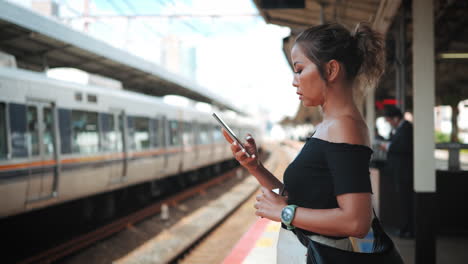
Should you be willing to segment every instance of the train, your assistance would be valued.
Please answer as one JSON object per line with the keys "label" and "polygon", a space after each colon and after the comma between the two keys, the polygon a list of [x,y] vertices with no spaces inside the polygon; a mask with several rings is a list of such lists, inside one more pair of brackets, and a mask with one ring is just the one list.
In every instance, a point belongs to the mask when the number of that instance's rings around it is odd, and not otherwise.
{"label": "train", "polygon": [[[0,219],[31,211],[134,186],[144,183],[157,195],[164,187],[163,180],[174,175],[195,172],[200,169],[210,167],[216,169],[225,161],[235,161],[218,125],[209,112],[201,111],[191,106],[175,106],[164,102],[162,98],[125,90],[80,84],[48,78],[45,74],[17,68],[0,68]],[[250,133],[260,141],[261,137],[261,128],[256,120],[245,116],[230,117],[224,114],[225,120],[239,136]]]}

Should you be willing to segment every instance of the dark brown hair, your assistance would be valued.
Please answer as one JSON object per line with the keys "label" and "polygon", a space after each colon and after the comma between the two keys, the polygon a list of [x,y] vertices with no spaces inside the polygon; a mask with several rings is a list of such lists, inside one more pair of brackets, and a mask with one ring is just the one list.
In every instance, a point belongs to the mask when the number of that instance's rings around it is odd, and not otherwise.
{"label": "dark brown hair", "polygon": [[375,31],[366,23],[359,23],[353,33],[340,24],[332,23],[312,27],[299,34],[295,42],[312,62],[317,65],[318,69],[323,80],[327,81],[324,65],[331,60],[335,60],[341,63],[345,68],[347,80],[354,82],[357,79],[361,88],[371,87],[376,84],[378,80],[383,73],[385,65],[384,43],[381,34]]}
{"label": "dark brown hair", "polygon": [[384,110],[384,117],[395,118],[393,117],[398,117],[400,119],[404,118],[403,117],[403,115],[400,109],[395,106],[391,105],[387,106],[386,106]]}

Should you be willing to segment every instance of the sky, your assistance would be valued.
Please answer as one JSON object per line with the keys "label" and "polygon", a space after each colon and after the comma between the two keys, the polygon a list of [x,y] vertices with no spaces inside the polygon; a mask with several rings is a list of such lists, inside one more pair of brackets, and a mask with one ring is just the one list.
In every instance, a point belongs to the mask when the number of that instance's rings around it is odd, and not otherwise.
{"label": "sky", "polygon": [[[84,23],[88,22],[87,33],[97,38],[157,64],[163,65],[163,39],[172,36],[176,38],[186,47],[196,48],[196,69],[192,80],[203,87],[225,98],[238,108],[253,114],[267,115],[270,120],[278,121],[287,116],[294,116],[300,103],[292,85],[292,73],[282,49],[282,38],[289,36],[289,28],[266,24],[251,0],[140,0],[136,1],[126,0],[88,0],[90,4],[89,11],[91,15],[159,15],[151,17],[134,19],[111,17],[85,20],[75,18],[83,12],[85,0],[53,0],[61,6],[59,10],[62,21],[77,30],[85,31]],[[9,0],[29,7],[32,0]],[[214,14],[220,16],[208,16]]]}

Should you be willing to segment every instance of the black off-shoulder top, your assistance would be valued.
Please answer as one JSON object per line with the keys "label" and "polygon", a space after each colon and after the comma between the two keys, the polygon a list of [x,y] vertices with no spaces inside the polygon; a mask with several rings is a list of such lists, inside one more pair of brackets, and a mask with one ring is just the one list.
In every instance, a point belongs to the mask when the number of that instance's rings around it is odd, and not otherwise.
{"label": "black off-shoulder top", "polygon": [[[285,188],[288,194],[288,204],[292,204],[302,207],[317,209],[325,209],[338,208],[336,196],[347,193],[372,193],[370,180],[369,163],[373,151],[368,146],[343,143],[335,143],[312,137],[307,140],[307,141],[300,152],[290,165],[286,169],[283,177]],[[304,234],[311,235],[316,233],[303,230]],[[326,236],[333,239],[340,239],[343,237],[338,237]]]}

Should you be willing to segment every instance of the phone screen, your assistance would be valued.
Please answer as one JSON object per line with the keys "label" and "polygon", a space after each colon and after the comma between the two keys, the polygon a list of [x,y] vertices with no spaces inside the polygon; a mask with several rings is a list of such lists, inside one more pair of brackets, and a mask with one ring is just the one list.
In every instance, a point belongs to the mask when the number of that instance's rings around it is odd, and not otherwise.
{"label": "phone screen", "polygon": [[249,157],[250,157],[250,155],[247,151],[243,144],[242,143],[237,137],[230,127],[215,113],[212,113],[213,116],[221,125],[228,133],[233,140],[235,140],[240,147],[241,149],[245,150],[246,155]]}

